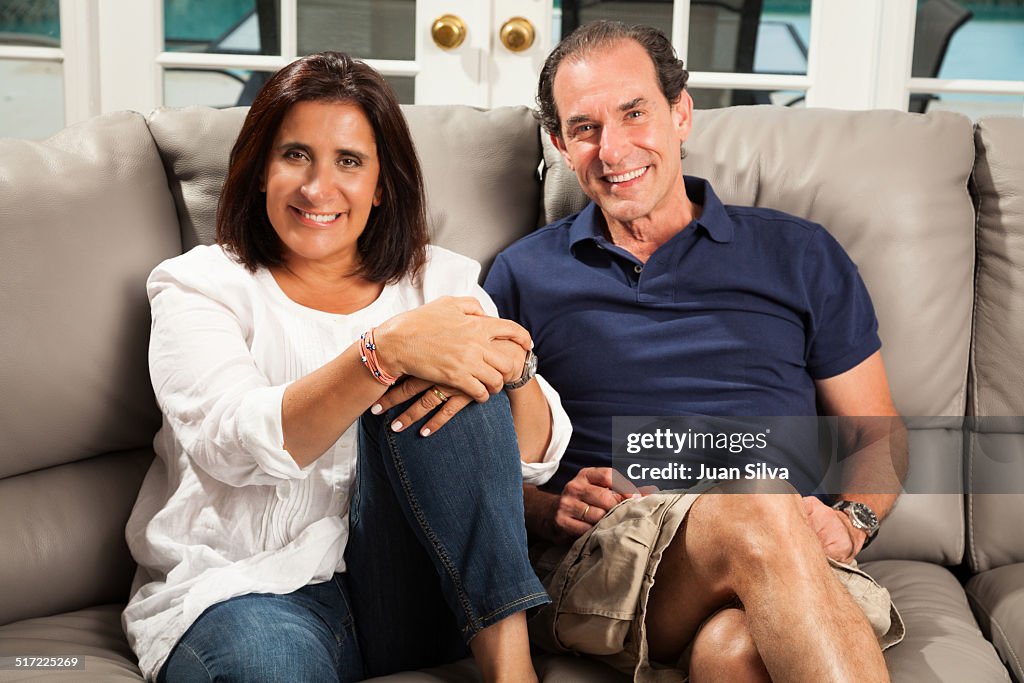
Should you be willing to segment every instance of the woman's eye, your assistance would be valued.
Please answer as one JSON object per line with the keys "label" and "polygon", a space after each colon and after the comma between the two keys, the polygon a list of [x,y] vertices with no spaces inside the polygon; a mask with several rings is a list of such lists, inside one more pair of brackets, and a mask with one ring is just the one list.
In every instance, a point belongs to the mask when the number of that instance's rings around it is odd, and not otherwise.
{"label": "woman's eye", "polygon": [[359,164],[358,160],[351,158],[344,158],[339,161],[340,165],[348,168],[357,167]]}
{"label": "woman's eye", "polygon": [[289,150],[284,154],[285,158],[293,160],[302,160],[306,158],[306,155],[302,152],[298,150]]}

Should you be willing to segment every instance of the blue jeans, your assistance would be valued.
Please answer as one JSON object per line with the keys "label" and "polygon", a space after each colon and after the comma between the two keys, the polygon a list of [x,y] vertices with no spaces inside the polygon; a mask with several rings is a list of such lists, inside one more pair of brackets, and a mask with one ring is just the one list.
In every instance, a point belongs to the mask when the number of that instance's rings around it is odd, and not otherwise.
{"label": "blue jeans", "polygon": [[236,681],[272,683],[282,681],[338,683],[363,680],[363,668],[343,574],[335,574],[332,581],[308,585],[290,594],[253,594],[238,596],[212,606],[203,612],[176,644],[157,677],[158,683],[181,681],[185,682]]}
{"label": "blue jeans", "polygon": [[357,479],[350,512],[350,535],[345,554],[347,570],[329,582],[310,585],[288,595],[257,594],[236,597],[207,609],[179,640],[160,673],[157,681],[350,681],[449,662],[467,655],[467,643],[482,629],[512,614],[550,601],[528,560],[518,448],[506,395],[498,394],[484,404],[470,404],[428,439],[418,436],[419,422],[396,434],[388,426],[405,408],[401,405],[378,417],[366,413],[361,417]]}

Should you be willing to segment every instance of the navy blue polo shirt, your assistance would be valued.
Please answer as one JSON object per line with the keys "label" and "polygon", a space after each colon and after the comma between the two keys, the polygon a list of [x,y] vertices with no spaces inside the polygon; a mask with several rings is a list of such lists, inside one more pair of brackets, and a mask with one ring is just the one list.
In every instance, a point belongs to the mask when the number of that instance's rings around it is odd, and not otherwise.
{"label": "navy blue polo shirt", "polygon": [[814,379],[830,378],[854,367],[880,348],[875,311],[857,269],[839,244],[820,225],[774,210],[723,205],[705,179],[684,177],[688,198],[703,208],[701,215],[659,248],[644,264],[604,236],[604,217],[592,202],[582,211],[525,236],[497,256],[484,285],[502,316],[520,322],[533,336],[541,374],[557,389],[575,431],[559,470],[545,488],[558,492],[582,467],[611,466],[612,416],[812,416],[816,414]]}

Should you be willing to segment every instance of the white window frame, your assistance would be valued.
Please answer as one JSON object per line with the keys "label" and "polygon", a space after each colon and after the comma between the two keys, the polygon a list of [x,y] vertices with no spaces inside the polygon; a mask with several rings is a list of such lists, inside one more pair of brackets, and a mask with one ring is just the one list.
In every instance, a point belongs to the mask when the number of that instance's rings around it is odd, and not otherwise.
{"label": "white window frame", "polygon": [[[281,0],[281,54],[268,56],[167,52],[163,50],[163,0],[60,0],[61,48],[0,46],[0,59],[38,60],[63,64],[65,120],[66,126],[104,112],[125,109],[147,112],[163,104],[163,75],[166,68],[277,70],[296,58],[297,0]],[[1024,81],[956,80],[911,77],[916,0],[812,0],[807,75],[743,74],[693,71],[690,82],[692,87],[725,89],[804,90],[807,106],[849,109],[907,109],[910,93],[964,93],[1024,96]],[[690,0],[674,0],[672,39],[677,51],[686,59]],[[421,70],[419,53],[416,61],[366,60],[387,76],[416,76]]]}

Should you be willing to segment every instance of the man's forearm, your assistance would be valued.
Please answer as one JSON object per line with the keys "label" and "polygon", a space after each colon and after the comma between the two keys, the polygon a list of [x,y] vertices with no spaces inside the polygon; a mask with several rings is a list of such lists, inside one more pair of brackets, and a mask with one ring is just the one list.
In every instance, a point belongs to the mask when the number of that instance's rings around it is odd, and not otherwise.
{"label": "man's forearm", "polygon": [[524,485],[523,489],[526,527],[530,535],[539,538],[553,542],[559,542],[554,522],[559,503],[559,495],[546,492],[533,485]]}
{"label": "man's forearm", "polygon": [[890,417],[840,418],[840,437],[849,455],[842,460],[842,492],[839,499],[861,502],[869,506],[881,520],[890,512],[898,497],[906,477],[908,465],[907,450],[907,432],[899,416]]}

